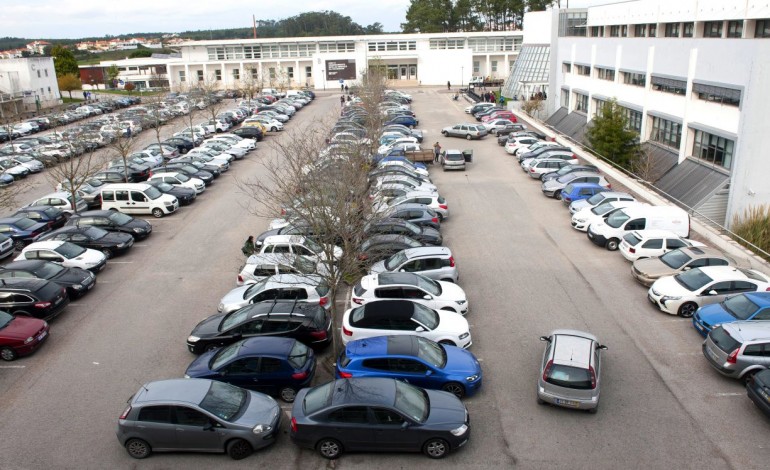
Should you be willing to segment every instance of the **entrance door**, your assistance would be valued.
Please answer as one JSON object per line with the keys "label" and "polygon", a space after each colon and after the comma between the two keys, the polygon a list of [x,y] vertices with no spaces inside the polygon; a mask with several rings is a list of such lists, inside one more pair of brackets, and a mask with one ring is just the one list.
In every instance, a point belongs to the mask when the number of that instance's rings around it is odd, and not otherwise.
{"label": "entrance door", "polygon": [[404,65],[403,65],[401,66],[400,67],[400,79],[403,80],[407,80],[408,78],[408,73],[407,75],[408,69],[408,67]]}
{"label": "entrance door", "polygon": [[410,65],[409,68],[409,79],[412,80],[416,80],[417,78],[416,65]]}

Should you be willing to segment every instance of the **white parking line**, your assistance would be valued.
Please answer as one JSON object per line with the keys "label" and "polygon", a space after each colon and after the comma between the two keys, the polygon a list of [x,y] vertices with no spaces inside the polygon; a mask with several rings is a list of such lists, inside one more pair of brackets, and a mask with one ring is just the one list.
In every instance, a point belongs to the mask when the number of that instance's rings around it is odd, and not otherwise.
{"label": "white parking line", "polygon": [[26,367],[27,366],[21,365],[0,365],[0,369],[22,369]]}
{"label": "white parking line", "polygon": [[720,397],[725,397],[742,396],[746,395],[745,393],[733,392],[728,392],[726,393],[717,393],[713,396]]}
{"label": "white parking line", "polygon": [[145,244],[135,244],[132,246],[137,247],[146,247],[150,245]]}
{"label": "white parking line", "polygon": [[131,261],[108,261],[109,264],[132,264],[135,262]]}
{"label": "white parking line", "polygon": [[699,356],[703,354],[702,352],[679,352],[681,353],[677,353],[677,355],[682,356]]}

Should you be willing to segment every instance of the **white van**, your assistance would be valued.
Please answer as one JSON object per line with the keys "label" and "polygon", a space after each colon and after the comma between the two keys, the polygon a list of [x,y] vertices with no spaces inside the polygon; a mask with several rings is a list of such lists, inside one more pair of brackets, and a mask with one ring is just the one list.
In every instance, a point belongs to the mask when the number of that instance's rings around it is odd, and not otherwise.
{"label": "white van", "polygon": [[684,238],[689,237],[690,227],[689,214],[682,209],[674,206],[652,206],[643,205],[639,206],[631,206],[618,209],[609,213],[603,221],[589,225],[587,233],[588,237],[594,244],[605,247],[611,251],[617,250],[624,235],[632,231],[653,229],[660,230],[668,230]]}
{"label": "white van", "polygon": [[575,229],[582,232],[587,232],[590,225],[603,221],[611,212],[617,209],[637,205],[648,205],[637,201],[622,200],[622,201],[614,200],[616,201],[609,201],[598,204],[594,207],[586,207],[580,210],[573,215],[571,221],[571,226]]}
{"label": "white van", "polygon": [[105,184],[101,190],[101,209],[106,210],[111,209],[128,214],[151,214],[155,217],[159,218],[176,211],[179,207],[179,202],[177,198],[171,195],[162,193],[154,186],[144,183]]}
{"label": "white van", "polygon": [[266,88],[262,89],[262,94],[265,95],[270,95],[275,97],[278,98],[284,97],[285,93],[279,93],[278,89],[272,88]]}

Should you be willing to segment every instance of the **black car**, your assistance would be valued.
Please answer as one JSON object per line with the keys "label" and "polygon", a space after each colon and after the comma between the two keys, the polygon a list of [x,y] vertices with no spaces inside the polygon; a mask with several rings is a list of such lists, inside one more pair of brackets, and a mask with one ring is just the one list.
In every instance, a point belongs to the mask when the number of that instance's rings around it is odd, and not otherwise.
{"label": "black car", "polygon": [[369,223],[364,229],[367,236],[382,234],[390,234],[401,235],[409,237],[426,245],[433,245],[440,246],[443,242],[443,238],[441,234],[437,229],[430,227],[417,225],[402,219],[388,218]]}
{"label": "black car", "polygon": [[110,232],[94,226],[66,226],[37,238],[36,241],[45,241],[50,240],[67,241],[82,247],[100,251],[108,258],[125,253],[134,244],[134,239],[132,235],[126,233]]}
{"label": "black car", "polygon": [[13,240],[13,245],[17,250],[21,250],[27,245],[33,242],[35,237],[49,231],[49,227],[47,223],[33,220],[24,216],[14,216],[0,219],[0,233]]}
{"label": "black car", "polygon": [[14,279],[0,279],[0,309],[14,315],[30,316],[48,321],[61,313],[69,303],[69,298],[66,288],[54,282],[42,279],[28,279],[16,278]]}
{"label": "black car", "polygon": [[174,186],[159,180],[149,180],[147,183],[155,187],[164,194],[169,194],[178,198],[180,205],[190,205],[197,197],[195,190],[189,188]]}
{"label": "black car", "polygon": [[232,133],[243,138],[250,138],[255,139],[258,141],[263,141],[264,135],[260,128],[247,126],[248,127],[243,127],[232,131]]}
{"label": "black car", "polygon": [[131,183],[136,181],[131,177],[130,171],[127,179],[125,173],[121,170],[111,168],[109,169],[100,171],[94,174],[92,178],[108,184],[113,183]]}
{"label": "black car", "polygon": [[109,170],[119,171],[122,175],[127,171],[130,179],[136,182],[141,182],[146,180],[149,178],[151,169],[149,165],[142,164],[138,164],[128,161],[127,170],[123,169],[127,167],[122,162],[120,163],[111,164]]}
{"label": "black car", "polygon": [[42,279],[54,282],[66,288],[70,298],[78,297],[86,293],[95,286],[96,280],[96,275],[90,271],[79,268],[69,268],[53,262],[41,260],[24,260],[12,262],[0,268],[0,280],[17,279]]}
{"label": "black car", "polygon": [[766,416],[770,417],[770,369],[766,369],[758,372],[751,377],[746,385],[748,396],[754,403]]}
{"label": "black car", "polygon": [[425,246],[423,243],[406,236],[390,234],[381,234],[368,237],[362,242],[358,256],[359,260],[372,264],[389,257],[398,252],[407,249]]}
{"label": "black car", "polygon": [[189,165],[193,166],[199,170],[206,171],[212,174],[216,179],[220,176],[222,171],[219,167],[194,158],[195,157],[182,156],[174,159],[168,163],[169,165],[178,164]]}
{"label": "black car", "polygon": [[320,349],[330,344],[333,335],[331,316],[322,306],[292,301],[268,301],[256,303],[226,314],[215,314],[205,319],[195,326],[187,340],[188,349],[193,353],[197,354],[230,344],[243,338],[263,336],[277,336],[294,338],[315,349]]}
{"label": "black car", "polygon": [[190,164],[174,164],[168,163],[163,166],[156,168],[155,172],[175,171],[184,173],[188,176],[197,178],[203,181],[206,186],[208,186],[214,181],[214,175],[208,171],[202,170]]}
{"label": "black car", "polygon": [[370,451],[421,452],[431,458],[438,459],[466,444],[470,435],[469,413],[458,397],[446,392],[423,389],[398,380],[386,378],[344,378],[311,388],[302,389],[297,395],[293,405],[290,436],[293,442],[301,447],[317,450],[323,458],[336,459],[345,451]]}
{"label": "black car", "polygon": [[186,153],[190,150],[192,150],[195,146],[193,142],[187,139],[179,137],[173,137],[163,141],[163,145],[164,144],[176,147],[180,154]]}
{"label": "black car", "polygon": [[130,234],[136,239],[141,239],[150,235],[152,231],[152,227],[150,223],[142,219],[137,219],[122,213],[116,211],[106,210],[96,210],[92,211],[87,211],[71,217],[65,226],[87,227],[94,226],[110,232],[118,232]]}
{"label": "black car", "polygon": [[567,147],[559,146],[544,146],[530,152],[520,152],[517,156],[520,163],[527,159],[534,158],[547,153],[557,151],[571,151],[571,149]]}
{"label": "black car", "polygon": [[499,146],[504,146],[508,140],[510,134],[519,133],[525,133],[533,137],[541,140],[545,140],[546,136],[542,134],[535,132],[527,130],[525,125],[518,123],[510,123],[501,128],[497,128],[495,132],[497,136],[497,141]]}
{"label": "black car", "polygon": [[50,229],[55,229],[63,226],[66,222],[69,214],[56,207],[48,206],[31,206],[18,209],[14,216],[25,217],[35,221],[47,223]]}

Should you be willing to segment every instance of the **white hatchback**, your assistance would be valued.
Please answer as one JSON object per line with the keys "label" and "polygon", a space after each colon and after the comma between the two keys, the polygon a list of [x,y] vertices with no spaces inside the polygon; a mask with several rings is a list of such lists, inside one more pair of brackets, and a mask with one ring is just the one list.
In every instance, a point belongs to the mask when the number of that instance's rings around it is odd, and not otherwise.
{"label": "white hatchback", "polygon": [[451,282],[436,281],[415,273],[403,272],[386,272],[377,274],[365,275],[353,288],[351,294],[351,303],[355,305],[363,305],[369,302],[385,300],[405,299],[425,305],[435,310],[450,311],[464,315],[468,313],[469,307],[466,295],[462,288]]}
{"label": "white hatchback", "polygon": [[649,258],[661,256],[669,251],[683,247],[704,246],[702,243],[681,237],[670,231],[666,230],[641,230],[628,233],[623,238],[619,246],[619,250],[625,259],[632,262],[641,258]]}
{"label": "white hatchback", "polygon": [[[322,246],[311,239],[300,235],[273,235],[265,238],[261,248],[260,253],[290,254],[304,256],[317,262],[324,262],[328,261],[328,257],[327,253]],[[343,256],[343,250],[335,245],[332,249],[334,261],[338,261]]]}
{"label": "white hatchback", "polygon": [[196,194],[201,194],[205,189],[205,185],[203,181],[197,178],[190,177],[185,174],[178,172],[159,172],[153,174],[147,181],[160,181],[173,185],[171,186],[187,188],[195,190]]}
{"label": "white hatchback", "polygon": [[105,267],[107,258],[104,253],[100,251],[81,247],[72,243],[64,241],[53,241],[47,241],[35,242],[25,247],[20,254],[14,261],[33,260],[42,260],[57,263],[65,267],[78,268],[95,272],[101,271]]}

